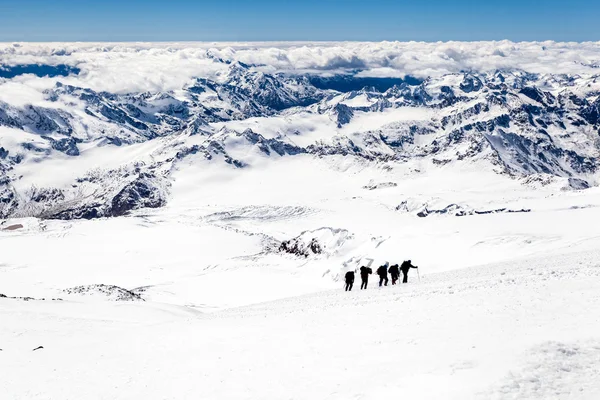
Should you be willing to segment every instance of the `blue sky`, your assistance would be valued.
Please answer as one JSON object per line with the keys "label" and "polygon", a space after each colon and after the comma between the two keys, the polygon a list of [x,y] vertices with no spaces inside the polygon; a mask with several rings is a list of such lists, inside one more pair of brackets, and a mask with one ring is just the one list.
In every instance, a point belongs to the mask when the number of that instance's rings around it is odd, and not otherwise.
{"label": "blue sky", "polygon": [[513,40],[600,41],[600,0],[506,0],[502,1],[448,0],[423,0],[419,1],[389,0],[306,0],[302,1],[248,0],[193,1],[189,0],[108,0],[102,1],[76,0],[0,0],[0,41],[248,41],[271,40],[415,40],[420,41],[475,40]]}

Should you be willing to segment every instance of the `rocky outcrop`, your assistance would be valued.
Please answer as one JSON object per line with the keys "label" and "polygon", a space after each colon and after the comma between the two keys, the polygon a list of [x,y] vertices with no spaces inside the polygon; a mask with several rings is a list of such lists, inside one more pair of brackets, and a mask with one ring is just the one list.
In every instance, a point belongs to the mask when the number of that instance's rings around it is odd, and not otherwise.
{"label": "rocky outcrop", "polygon": [[507,213],[527,213],[532,211],[529,209],[513,209],[503,208],[484,210],[477,210],[468,208],[455,204],[451,204],[441,209],[430,209],[426,207],[415,215],[422,218],[432,215],[448,215],[461,217],[461,216],[484,215],[488,214]]}
{"label": "rocky outcrop", "polygon": [[163,188],[157,186],[153,176],[144,174],[135,180],[127,185],[112,199],[110,211],[110,216],[122,216],[133,210],[143,208],[157,208],[166,204],[166,196]]}
{"label": "rocky outcrop", "polygon": [[126,289],[114,285],[96,284],[91,285],[86,285],[70,288],[63,290],[64,293],[70,295],[86,297],[91,297],[102,300],[115,301],[145,301],[140,295]]}
{"label": "rocky outcrop", "polygon": [[296,238],[285,241],[282,242],[279,248],[279,251],[291,254],[298,256],[308,257],[312,255],[321,254],[322,252],[322,248],[317,239],[313,237],[307,244],[297,238]]}
{"label": "rocky outcrop", "polygon": [[319,255],[330,255],[335,253],[349,240],[353,238],[353,235],[345,229],[339,229],[325,227],[317,229],[306,231],[294,238],[288,240],[282,241],[278,249],[281,252],[287,253],[302,257],[309,257]]}
{"label": "rocky outcrop", "polygon": [[344,125],[350,123],[354,115],[354,111],[349,106],[339,103],[333,107],[331,114],[333,120],[337,123],[337,127],[340,128]]}

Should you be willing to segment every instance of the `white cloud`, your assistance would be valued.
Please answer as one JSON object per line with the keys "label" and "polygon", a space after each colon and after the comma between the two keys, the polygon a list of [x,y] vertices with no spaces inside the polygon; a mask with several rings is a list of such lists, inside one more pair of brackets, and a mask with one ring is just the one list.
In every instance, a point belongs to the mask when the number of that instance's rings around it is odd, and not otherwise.
{"label": "white cloud", "polygon": [[[288,71],[329,73],[360,68],[362,76],[402,76],[409,75],[422,78],[469,70],[484,72],[500,69],[520,69],[534,73],[562,73],[588,75],[600,73],[600,43],[502,42],[390,42],[368,43],[349,42],[329,43],[99,43],[42,43],[0,44],[0,64],[66,64],[81,68],[82,72],[79,76],[58,79],[64,83],[114,92],[132,92],[180,89],[195,76],[213,78],[228,66],[214,61],[214,57],[262,66],[262,70],[271,72]],[[29,77],[19,77],[19,82],[47,80],[53,84],[54,79]],[[39,83],[28,83],[29,87],[46,86]]]}
{"label": "white cloud", "polygon": [[[0,101],[16,106],[21,107],[30,104],[39,104],[44,102],[43,92],[43,88],[27,81],[31,80],[21,76],[21,79],[8,80],[3,83],[0,82]],[[25,79],[25,83],[21,82]]]}

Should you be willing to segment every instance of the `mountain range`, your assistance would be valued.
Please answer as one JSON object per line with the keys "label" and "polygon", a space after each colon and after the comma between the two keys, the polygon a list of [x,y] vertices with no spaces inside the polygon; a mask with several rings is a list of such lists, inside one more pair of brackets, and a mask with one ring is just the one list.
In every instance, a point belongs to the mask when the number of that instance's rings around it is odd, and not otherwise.
{"label": "mountain range", "polygon": [[[239,152],[257,152],[274,159],[301,155],[322,158],[343,156],[372,163],[405,163],[411,160],[423,160],[441,167],[450,163],[487,163],[499,174],[541,182],[563,179],[567,188],[582,189],[595,185],[600,159],[600,76],[579,76],[529,73],[518,70],[499,70],[492,73],[459,73],[424,79],[370,79],[378,85],[343,92],[325,87],[348,87],[348,83],[361,78],[348,74],[319,78],[309,74],[267,74],[245,63],[217,61],[228,65],[216,79],[194,78],[179,90],[122,94],[96,91],[59,82],[43,92],[45,105],[16,105],[0,100],[0,217],[29,216],[59,219],[93,218],[124,215],[132,210],[145,207],[160,207],[168,203],[171,172],[192,155],[236,169],[252,168],[252,160]],[[88,165],[60,183],[36,179],[35,170],[54,160],[63,160],[66,166],[75,158],[88,158]],[[153,143],[118,165],[105,165],[103,159],[112,149],[136,147],[144,143]]]}

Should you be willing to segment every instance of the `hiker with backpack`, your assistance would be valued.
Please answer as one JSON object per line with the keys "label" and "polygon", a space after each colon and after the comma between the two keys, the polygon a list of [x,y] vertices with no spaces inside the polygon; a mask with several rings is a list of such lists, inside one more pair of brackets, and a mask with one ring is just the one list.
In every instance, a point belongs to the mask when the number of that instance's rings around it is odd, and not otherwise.
{"label": "hiker with backpack", "polygon": [[345,275],[345,283],[346,281],[345,291],[351,291],[352,289],[355,278],[355,272],[353,271],[347,271]]}
{"label": "hiker with backpack", "polygon": [[360,268],[361,281],[362,280],[361,286],[361,290],[366,289],[367,289],[369,275],[372,274],[372,269],[368,267],[362,266]]}
{"label": "hiker with backpack", "polygon": [[397,282],[399,278],[400,272],[398,263],[389,267],[388,272],[390,273],[392,281],[392,285],[395,285]]}
{"label": "hiker with backpack", "polygon": [[407,283],[408,281],[408,271],[412,268],[418,268],[417,266],[413,266],[410,259],[406,261],[404,261],[400,267],[400,269],[403,274],[403,283]]}
{"label": "hiker with backpack", "polygon": [[389,263],[387,261],[385,264],[381,266],[377,269],[377,274],[380,276],[379,285],[381,287],[383,283],[386,287],[387,285],[389,280],[387,276]]}

